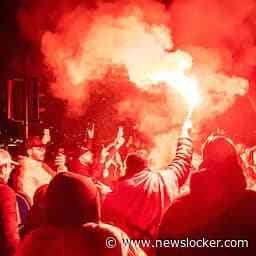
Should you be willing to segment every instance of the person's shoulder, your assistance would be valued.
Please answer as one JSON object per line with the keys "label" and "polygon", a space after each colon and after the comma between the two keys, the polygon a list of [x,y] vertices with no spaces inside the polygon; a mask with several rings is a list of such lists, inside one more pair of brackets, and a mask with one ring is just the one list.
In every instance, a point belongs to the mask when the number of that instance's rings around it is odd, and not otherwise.
{"label": "person's shoulder", "polygon": [[166,219],[171,218],[171,219],[180,216],[181,211],[182,212],[186,212],[190,204],[191,197],[190,193],[187,193],[183,195],[176,198],[168,209],[165,214],[165,217]]}
{"label": "person's shoulder", "polygon": [[159,182],[161,182],[168,187],[174,189],[175,186],[178,191],[178,178],[176,174],[173,170],[172,168],[164,168],[166,169],[162,169],[154,171],[152,172],[159,177],[154,177],[154,179],[158,178]]}
{"label": "person's shoulder", "polygon": [[190,194],[186,194],[174,200],[174,201],[170,207],[168,208],[163,217],[161,223],[159,227],[159,232],[158,230],[159,237],[165,237],[174,233],[178,230],[183,221],[187,221],[185,217],[184,219],[184,213],[185,215],[188,210],[189,206],[188,206],[190,199]]}
{"label": "person's shoulder", "polygon": [[182,195],[177,197],[173,202],[169,209],[174,210],[178,210],[176,209],[182,210],[182,209],[187,207],[189,204],[191,200],[191,194],[188,192]]}
{"label": "person's shoulder", "polygon": [[114,186],[116,188],[120,186],[127,185],[127,184],[130,185],[139,182],[139,183],[143,182],[143,181],[148,179],[155,175],[150,169],[145,169],[131,176],[125,176],[121,177],[118,181]]}
{"label": "person's shoulder", "polygon": [[21,168],[26,168],[30,167],[34,164],[34,160],[33,160],[30,158],[26,156],[20,156],[19,159],[19,164]]}
{"label": "person's shoulder", "polygon": [[249,190],[245,190],[244,194],[243,201],[245,204],[247,203],[256,209],[256,191],[251,190],[247,189]]}
{"label": "person's shoulder", "polygon": [[252,198],[256,198],[256,191],[250,189],[246,189],[245,192],[245,196],[248,197]]}
{"label": "person's shoulder", "polygon": [[5,180],[0,179],[0,189],[3,190],[8,190],[13,191],[13,189],[5,182],[3,181]]}
{"label": "person's shoulder", "polygon": [[[101,222],[102,223],[87,223],[82,226],[85,232],[92,232],[97,234],[97,240],[103,239],[102,240],[107,242],[110,238],[115,241],[115,251],[113,251],[113,255],[116,254],[124,255],[141,256],[146,256],[146,255],[143,250],[139,247],[132,244],[133,243],[129,244],[128,243],[130,239],[126,233],[122,230],[116,226],[109,224]],[[127,240],[127,245],[125,246],[124,244]],[[101,251],[105,251],[105,249]]]}
{"label": "person's shoulder", "polygon": [[3,198],[7,196],[10,197],[15,197],[16,195],[14,190],[8,185],[4,183],[0,183],[0,197]]}
{"label": "person's shoulder", "polygon": [[18,159],[19,163],[22,164],[26,162],[29,158],[29,157],[22,155],[20,155]]}
{"label": "person's shoulder", "polygon": [[146,169],[136,174],[132,177],[129,179],[127,179],[127,184],[129,185],[138,186],[142,186],[147,187],[152,185],[155,184],[155,185],[160,183],[164,181],[165,180],[160,173],[161,172],[156,170],[150,169]]}

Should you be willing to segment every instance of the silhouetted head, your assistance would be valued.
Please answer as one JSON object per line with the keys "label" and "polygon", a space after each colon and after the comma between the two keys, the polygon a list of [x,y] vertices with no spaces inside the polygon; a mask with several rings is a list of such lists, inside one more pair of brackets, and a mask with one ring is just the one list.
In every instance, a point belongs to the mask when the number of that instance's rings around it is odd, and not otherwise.
{"label": "silhouetted head", "polygon": [[88,223],[77,229],[65,229],[51,226],[41,227],[33,230],[28,234],[27,234],[15,253],[16,256],[48,256],[50,255],[67,256],[125,256],[132,255],[147,256],[139,247],[132,244],[125,246],[123,242],[124,240],[128,241],[128,236],[123,231],[116,227],[102,223]]}
{"label": "silhouetted head", "polygon": [[33,204],[39,206],[37,207],[45,208],[46,201],[46,197],[48,186],[48,184],[43,184],[45,185],[40,186],[36,191],[34,194],[33,199]]}
{"label": "silhouetted head", "polygon": [[0,149],[0,176],[6,183],[8,179],[12,169],[11,167],[12,161],[10,154],[6,150]]}
{"label": "silhouetted head", "polygon": [[125,177],[130,177],[133,175],[142,171],[148,167],[148,163],[147,159],[145,155],[142,151],[137,151],[139,152],[129,154],[126,159],[126,163],[125,161],[126,167],[126,172]]}
{"label": "silhouetted head", "polygon": [[203,159],[204,165],[210,165],[214,163],[216,164],[220,164],[233,163],[238,161],[238,156],[235,145],[234,144],[231,139],[227,138],[224,136],[209,136],[204,144],[202,149]]}
{"label": "silhouetted head", "polygon": [[85,223],[90,222],[97,222],[99,218],[98,192],[96,186],[91,179],[78,174],[73,173],[69,172],[63,172],[56,175],[49,185],[47,190],[46,199],[46,209],[47,223],[56,226],[68,226],[77,227]]}
{"label": "silhouetted head", "polygon": [[208,196],[208,198],[211,193],[211,197],[221,198],[227,195],[231,195],[236,193],[240,193],[246,186],[245,178],[243,174],[243,170],[239,163],[239,156],[237,152],[234,144],[231,139],[227,138],[224,136],[209,136],[203,146],[202,150],[203,160],[200,166],[200,171],[191,176],[191,191],[197,192],[202,195]]}

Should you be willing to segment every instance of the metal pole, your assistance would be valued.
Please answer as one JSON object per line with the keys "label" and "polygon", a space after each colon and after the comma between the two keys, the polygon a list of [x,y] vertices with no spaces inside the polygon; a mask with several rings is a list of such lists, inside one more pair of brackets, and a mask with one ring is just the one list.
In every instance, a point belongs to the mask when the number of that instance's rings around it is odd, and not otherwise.
{"label": "metal pole", "polygon": [[25,79],[24,78],[25,82],[24,84],[25,88],[25,116],[24,125],[25,131],[24,133],[25,139],[28,139],[29,133],[29,92],[29,81],[27,71],[28,73],[28,57],[26,54],[25,61],[24,73]]}
{"label": "metal pole", "polygon": [[28,80],[29,79],[25,78],[25,121],[24,119],[25,123],[24,121],[25,125],[25,139],[29,138],[28,137],[28,133],[30,132],[28,130],[29,126],[28,128],[29,124],[29,119],[28,121],[29,115],[28,100]]}

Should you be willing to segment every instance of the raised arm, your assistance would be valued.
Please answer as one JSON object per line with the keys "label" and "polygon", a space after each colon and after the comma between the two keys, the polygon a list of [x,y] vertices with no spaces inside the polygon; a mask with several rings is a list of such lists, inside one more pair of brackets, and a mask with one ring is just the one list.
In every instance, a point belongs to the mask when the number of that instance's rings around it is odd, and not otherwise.
{"label": "raised arm", "polygon": [[191,120],[189,116],[184,123],[182,129],[181,134],[178,140],[175,158],[173,160],[169,166],[168,165],[168,169],[170,169],[176,174],[179,187],[180,186],[182,186],[186,180],[189,174],[191,168],[192,154],[192,147],[191,132],[192,124]]}
{"label": "raised arm", "polygon": [[102,150],[101,161],[103,163],[107,162],[112,159],[119,150],[121,146],[125,143],[125,141],[123,133],[123,127],[120,127],[119,126],[117,135],[114,141]]}
{"label": "raised arm", "polygon": [[80,148],[85,149],[91,151],[93,151],[94,143],[95,128],[95,124],[93,122],[92,124],[88,124],[88,126],[85,131],[85,134],[82,147]]}
{"label": "raised arm", "polygon": [[[120,147],[124,144],[125,140],[123,134],[123,127],[119,127],[118,130],[117,136],[114,141],[114,142],[110,144],[106,147],[102,149],[100,162],[104,167],[103,173],[103,177],[106,178],[109,174],[108,168],[112,165],[115,159],[115,157],[119,151]],[[123,172],[123,170],[120,171]]]}

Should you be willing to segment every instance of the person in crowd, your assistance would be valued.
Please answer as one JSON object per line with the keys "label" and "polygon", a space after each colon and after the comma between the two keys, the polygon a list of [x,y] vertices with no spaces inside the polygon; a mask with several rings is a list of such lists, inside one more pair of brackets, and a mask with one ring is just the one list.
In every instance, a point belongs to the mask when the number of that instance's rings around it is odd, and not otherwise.
{"label": "person in crowd", "polygon": [[113,191],[104,196],[102,208],[103,220],[114,224],[122,229],[132,238],[145,238],[149,239],[155,237],[157,232],[157,228],[164,213],[178,194],[179,189],[186,179],[190,170],[192,155],[192,142],[190,138],[191,122],[190,118],[184,123],[181,135],[178,141],[178,145],[175,158],[169,166],[164,170],[155,171],[149,169],[148,162],[141,154],[129,154],[126,160],[126,173],[113,187]]}
{"label": "person in crowd", "polygon": [[[127,235],[122,231],[114,226],[101,223],[100,216],[99,194],[96,186],[91,178],[70,172],[64,172],[56,175],[49,185],[46,194],[46,206],[45,210],[46,218],[46,223],[39,228],[34,230],[26,236],[18,251],[17,256],[23,256],[36,255],[40,256],[57,255],[66,256],[77,255],[113,255],[142,256],[146,254],[138,247],[129,246],[125,247],[122,244],[122,238],[128,239]],[[116,244],[106,244],[108,237],[115,239]]]}
{"label": "person in crowd", "polygon": [[128,241],[129,239],[126,234],[116,227],[102,223],[88,223],[76,229],[61,229],[51,226],[49,226],[44,229],[38,229],[34,230],[29,234],[27,235],[17,251],[16,256],[52,256],[56,255],[63,256],[98,256],[96,255],[105,256],[147,256],[138,246],[124,246],[123,241]]}
{"label": "person in crowd", "polygon": [[10,256],[14,255],[14,254],[19,242],[18,224],[16,210],[16,194],[7,184],[8,179],[11,171],[11,166],[12,162],[10,154],[6,151],[0,148],[0,256]]}
{"label": "person in crowd", "polygon": [[46,145],[51,142],[50,128],[49,130],[49,128],[45,128],[43,131],[42,142],[43,145]]}
{"label": "person in crowd", "polygon": [[[176,248],[158,247],[157,256],[170,255],[184,255],[188,256],[193,255],[251,255],[255,254],[256,236],[256,220],[255,216],[256,208],[256,193],[246,189],[246,183],[235,146],[232,141],[224,136],[209,136],[202,149],[202,162],[198,171],[191,176],[190,185],[190,193],[179,198],[173,204],[166,213],[161,223],[158,233],[158,238],[163,239],[196,240],[204,239],[208,240],[208,244],[203,247],[202,241],[198,246],[184,248],[184,245]],[[236,240],[232,243],[235,248],[226,248],[224,243],[218,245],[219,248],[212,248],[209,244],[209,240],[214,240],[215,242],[219,240]],[[239,247],[234,245],[237,240],[249,241]]]}
{"label": "person in crowd", "polygon": [[99,214],[97,200],[98,200],[97,195],[98,197],[97,189],[94,183],[91,178],[74,173],[67,172],[58,174],[51,182],[48,187],[46,195],[46,224],[53,226],[60,227],[74,227],[79,226],[87,222],[97,222],[99,219]]}
{"label": "person in crowd", "polygon": [[124,145],[125,141],[124,134],[124,130],[122,126],[121,125],[118,129],[117,135],[114,141],[108,145],[109,146],[103,148],[101,152],[101,157],[100,162],[103,167],[103,171],[102,173],[103,179],[107,184],[112,185],[113,182],[117,181],[120,177],[124,176],[124,168],[120,153],[119,152],[120,148]]}
{"label": "person in crowd", "polygon": [[[36,190],[41,186],[45,184],[48,184],[55,175],[56,171],[52,170],[44,161],[46,150],[45,145],[42,141],[40,137],[36,136],[27,139],[25,147],[26,147],[27,157],[20,157],[20,166],[16,174],[16,179],[15,190],[24,194],[28,196],[31,202],[33,201],[33,197]],[[65,156],[62,154],[58,154],[55,161],[56,167],[58,172],[67,170],[65,166]]]}
{"label": "person in crowd", "polygon": [[95,148],[94,138],[95,136],[95,125],[93,122],[92,124],[88,124],[88,128],[86,130],[85,137],[81,146],[79,147],[77,155],[71,162],[71,171],[75,173],[77,173],[84,176],[91,177],[96,183],[96,181],[101,179],[102,175],[102,168],[99,161],[100,157]]}
{"label": "person in crowd", "polygon": [[123,145],[124,141],[123,131],[123,127],[119,127],[118,131],[117,136],[114,141],[107,146],[103,148],[99,154],[96,154],[94,147],[94,137],[95,129],[93,123],[92,126],[87,129],[87,135],[85,140],[83,144],[80,149],[79,155],[72,163],[71,171],[85,176],[90,177],[96,181],[103,181],[109,184],[114,180],[123,175],[123,166],[121,158],[119,152],[120,147]]}
{"label": "person in crowd", "polygon": [[[249,148],[246,148],[244,145],[243,151],[241,150],[239,151],[242,160],[243,160],[242,162],[247,182],[247,187],[251,189],[256,182],[256,146],[253,146]],[[241,148],[241,146],[239,147]]]}

